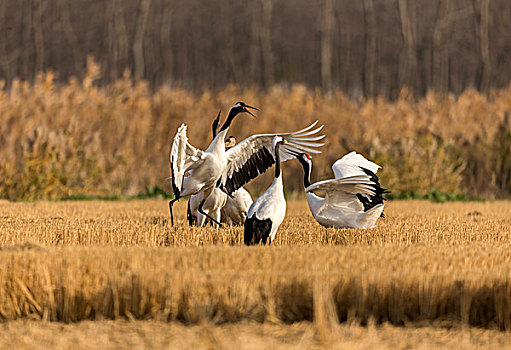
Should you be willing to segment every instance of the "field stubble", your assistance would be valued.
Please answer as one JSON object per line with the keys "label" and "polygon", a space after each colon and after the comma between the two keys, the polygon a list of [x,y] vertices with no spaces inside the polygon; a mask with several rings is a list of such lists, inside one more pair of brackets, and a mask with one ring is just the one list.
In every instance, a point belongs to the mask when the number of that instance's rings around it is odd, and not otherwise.
{"label": "field stubble", "polygon": [[89,321],[65,325],[28,321],[6,322],[0,326],[0,344],[7,348],[21,349],[48,348],[58,350],[71,349],[119,349],[123,348],[136,349],[242,349],[246,350],[267,348],[274,349],[378,349],[382,350],[411,349],[508,349],[511,345],[511,335],[493,330],[433,327],[429,326],[403,328],[386,324],[379,326],[371,324],[367,327],[362,327],[355,324],[340,325],[332,336],[327,339],[318,339],[311,324],[307,322],[301,322],[291,325],[245,322],[215,326],[208,324],[189,326],[173,323],[165,323],[154,321],[137,321],[133,322],[113,321]]}
{"label": "field stubble", "polygon": [[114,319],[176,321],[186,324],[210,323],[221,324],[246,320],[282,324],[313,320],[319,338],[328,338],[340,321],[359,324],[388,322],[395,325],[407,325],[417,322],[443,322],[507,330],[511,329],[511,202],[493,202],[435,204],[419,201],[397,201],[388,203],[387,216],[372,230],[337,230],[321,228],[313,221],[304,202],[290,202],[287,217],[273,247],[241,247],[242,228],[215,230],[211,228],[187,228],[184,219],[184,202],[179,205],[177,227],[171,230],[167,220],[166,201],[135,201],[131,202],[95,202],[1,203],[0,208],[2,238],[0,256],[0,318],[7,320],[24,318],[70,322],[76,321]]}
{"label": "field stubble", "polygon": [[[186,220],[186,200],[175,205],[177,223],[174,229],[170,227],[167,202],[159,200],[145,200],[123,202],[94,201],[15,203],[4,201],[0,203],[0,245],[5,246],[29,242],[41,245],[120,246],[159,247],[163,246],[186,247],[209,245],[241,245],[243,241],[243,227],[227,227],[218,231],[210,227],[188,227]],[[438,243],[453,245],[479,241],[483,243],[500,242],[511,243],[511,205],[507,202],[484,202],[435,204],[425,201],[388,201],[385,211],[387,217],[378,221],[376,228],[369,230],[345,229],[327,229],[317,224],[312,217],[305,201],[288,201],[287,215],[274,241],[274,246],[354,245]]]}

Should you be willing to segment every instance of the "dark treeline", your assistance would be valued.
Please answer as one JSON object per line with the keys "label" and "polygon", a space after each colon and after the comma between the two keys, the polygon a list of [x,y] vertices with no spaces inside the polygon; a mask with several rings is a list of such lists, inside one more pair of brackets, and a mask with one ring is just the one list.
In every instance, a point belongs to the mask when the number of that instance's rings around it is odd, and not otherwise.
{"label": "dark treeline", "polygon": [[419,95],[429,90],[460,92],[468,88],[484,91],[509,85],[511,75],[511,0],[497,0],[247,0],[1,0],[0,5],[0,78],[9,82],[16,77],[30,80],[40,71],[54,70],[62,82],[71,76],[84,77],[87,56],[92,56],[101,64],[103,83],[110,82],[128,70],[135,80],[147,79],[153,86],[167,84],[189,88],[217,88],[230,83],[267,87],[277,83],[300,83],[325,89],[340,89],[352,96],[369,96],[380,95],[393,98],[404,85]]}

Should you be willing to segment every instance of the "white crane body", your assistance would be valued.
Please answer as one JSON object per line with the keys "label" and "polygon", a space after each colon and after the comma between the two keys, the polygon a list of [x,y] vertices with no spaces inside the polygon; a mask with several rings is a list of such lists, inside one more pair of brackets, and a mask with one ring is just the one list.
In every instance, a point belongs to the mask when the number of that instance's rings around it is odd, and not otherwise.
{"label": "white crane body", "polygon": [[[335,162],[332,168],[334,172],[335,178],[310,184],[310,177],[312,162],[307,154],[300,154],[296,156],[304,168],[304,182],[305,192],[310,211],[318,223],[325,227],[342,228],[373,228],[379,217],[383,215],[384,204],[382,195],[387,191],[380,186],[376,173],[380,166],[366,159],[362,155],[351,152]],[[317,195],[322,192],[323,196]]]}
{"label": "white crane body", "polygon": [[282,174],[280,165],[279,146],[287,142],[280,136],[276,136],[273,141],[273,148],[276,159],[275,170],[275,177],[273,182],[265,192],[252,203],[248,212],[244,227],[244,241],[246,245],[251,245],[260,243],[265,244],[268,242],[269,246],[273,241],[277,231],[284,219],[286,211],[286,203],[283,188]]}
{"label": "white crane body", "polygon": [[228,226],[235,225],[243,225],[246,219],[249,209],[253,202],[252,198],[247,190],[242,187],[232,193],[232,197],[227,196],[225,204],[221,210],[221,222],[225,222]]}

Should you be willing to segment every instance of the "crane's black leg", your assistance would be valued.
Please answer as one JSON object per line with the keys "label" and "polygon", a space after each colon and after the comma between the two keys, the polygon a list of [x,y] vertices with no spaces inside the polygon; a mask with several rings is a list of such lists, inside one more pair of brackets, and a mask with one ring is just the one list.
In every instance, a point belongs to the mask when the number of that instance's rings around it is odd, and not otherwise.
{"label": "crane's black leg", "polygon": [[173,200],[169,201],[169,208],[171,219],[171,226],[174,226],[173,211],[173,206],[174,202],[178,201],[179,199],[179,197],[175,197]]}
{"label": "crane's black leg", "polygon": [[187,219],[190,227],[196,224],[197,222],[197,218],[193,214],[191,211],[190,203],[190,199],[188,200],[187,211]]}
{"label": "crane's black leg", "polygon": [[220,229],[222,226],[222,224],[213,218],[208,214],[203,211],[203,205],[205,201],[206,198],[204,198],[201,202],[198,209],[198,212],[204,215],[215,223],[219,225]]}

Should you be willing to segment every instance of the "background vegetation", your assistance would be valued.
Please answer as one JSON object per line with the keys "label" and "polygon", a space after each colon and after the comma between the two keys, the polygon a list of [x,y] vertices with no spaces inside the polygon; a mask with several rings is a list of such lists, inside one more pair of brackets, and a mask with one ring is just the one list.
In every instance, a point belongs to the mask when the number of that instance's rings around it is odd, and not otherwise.
{"label": "background vegetation", "polygon": [[[165,186],[164,179],[169,176],[168,157],[171,139],[181,123],[187,123],[191,143],[198,147],[206,147],[211,137],[211,122],[221,107],[224,116],[235,101],[243,100],[262,109],[257,120],[241,115],[229,132],[239,140],[256,132],[284,132],[300,129],[316,119],[325,124],[326,144],[321,155],[314,157],[313,179],[321,179],[331,176],[330,165],[348,151],[355,150],[384,166],[381,175],[382,183],[397,195],[405,193],[416,195],[443,193],[467,194],[471,196],[508,197],[511,189],[511,88],[497,90],[488,95],[468,90],[457,97],[431,92],[417,99],[405,88],[394,102],[381,98],[352,100],[340,91],[327,93],[297,85],[287,88],[276,86],[268,90],[230,86],[216,92],[193,93],[182,89],[163,87],[153,91],[146,82],[134,83],[129,75],[106,86],[97,86],[101,67],[89,59],[87,75],[82,80],[72,79],[66,84],[56,84],[52,73],[38,75],[33,83],[14,79],[10,85],[0,85],[0,140],[2,159],[0,166],[0,197],[14,200],[52,199],[88,195],[132,195],[142,192],[155,192],[153,188]],[[289,163],[284,170],[287,192],[298,192],[303,185],[297,161]],[[249,187],[255,193],[268,187],[270,172]]]}

